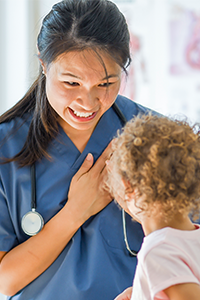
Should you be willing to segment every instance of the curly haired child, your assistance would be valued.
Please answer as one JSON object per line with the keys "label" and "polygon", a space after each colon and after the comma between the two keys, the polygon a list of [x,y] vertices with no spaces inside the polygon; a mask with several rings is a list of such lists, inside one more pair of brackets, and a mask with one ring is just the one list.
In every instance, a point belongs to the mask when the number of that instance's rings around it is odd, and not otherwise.
{"label": "curly haired child", "polygon": [[114,152],[111,158],[107,163],[109,172],[108,186],[117,202],[135,219],[141,223],[145,234],[142,246],[138,255],[138,263],[133,284],[133,288],[129,288],[119,295],[115,300],[186,300],[190,299],[195,300],[200,300],[200,226],[191,221],[191,216],[194,220],[199,217],[200,203],[200,129],[198,125],[191,126],[186,121],[172,120],[168,118],[148,115],[134,117],[124,128],[113,143]]}

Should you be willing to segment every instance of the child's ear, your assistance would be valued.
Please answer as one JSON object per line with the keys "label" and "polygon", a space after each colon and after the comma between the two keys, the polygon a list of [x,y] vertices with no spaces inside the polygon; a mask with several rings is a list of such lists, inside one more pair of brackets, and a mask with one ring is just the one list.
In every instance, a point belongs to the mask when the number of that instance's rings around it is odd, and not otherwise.
{"label": "child's ear", "polygon": [[130,201],[134,199],[135,199],[135,190],[132,189],[131,186],[130,182],[125,180],[126,179],[122,179],[122,183],[124,187],[125,193],[125,199],[126,201]]}
{"label": "child's ear", "polygon": [[127,202],[134,201],[135,203],[135,191],[133,191],[129,193],[126,193],[125,197],[125,201],[129,201]]}
{"label": "child's ear", "polygon": [[124,179],[123,177],[122,179],[122,183],[125,190],[131,189],[130,188],[131,186],[129,181]]}

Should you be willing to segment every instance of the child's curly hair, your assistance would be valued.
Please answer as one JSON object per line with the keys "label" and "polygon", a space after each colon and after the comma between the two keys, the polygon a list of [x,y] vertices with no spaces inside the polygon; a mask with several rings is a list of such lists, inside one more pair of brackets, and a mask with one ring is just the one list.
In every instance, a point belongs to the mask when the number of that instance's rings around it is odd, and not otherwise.
{"label": "child's curly hair", "polygon": [[[186,121],[172,120],[166,117],[154,116],[150,115],[137,116],[127,123],[122,132],[115,141],[113,146],[114,152],[111,158],[113,167],[112,172],[116,172],[123,179],[128,182],[132,190],[137,189],[140,195],[145,195],[145,202],[148,209],[152,203],[156,202],[162,204],[164,217],[172,217],[176,213],[191,212],[193,218],[199,217],[200,199],[200,134],[199,125],[190,126]],[[116,191],[119,187],[117,182],[114,181],[116,186],[112,186],[112,190]]]}

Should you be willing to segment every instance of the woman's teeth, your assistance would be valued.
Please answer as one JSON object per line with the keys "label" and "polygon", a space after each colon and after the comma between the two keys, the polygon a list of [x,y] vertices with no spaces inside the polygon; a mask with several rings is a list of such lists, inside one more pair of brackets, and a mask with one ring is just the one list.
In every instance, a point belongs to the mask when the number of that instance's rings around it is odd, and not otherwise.
{"label": "woman's teeth", "polygon": [[92,115],[94,113],[86,113],[73,111],[74,114],[79,117],[85,117],[86,118]]}

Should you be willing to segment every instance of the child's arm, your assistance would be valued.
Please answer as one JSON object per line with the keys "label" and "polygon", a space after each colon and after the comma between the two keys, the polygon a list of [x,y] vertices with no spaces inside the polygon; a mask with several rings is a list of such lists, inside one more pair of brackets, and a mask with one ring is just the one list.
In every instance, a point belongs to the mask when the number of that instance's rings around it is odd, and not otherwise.
{"label": "child's arm", "polygon": [[185,283],[183,284],[179,284],[171,286],[168,288],[164,290],[164,291],[169,298],[171,300],[199,300],[200,298],[200,285],[199,285],[195,283]]}

